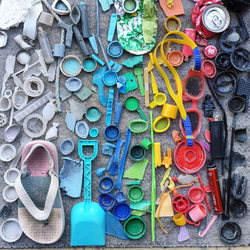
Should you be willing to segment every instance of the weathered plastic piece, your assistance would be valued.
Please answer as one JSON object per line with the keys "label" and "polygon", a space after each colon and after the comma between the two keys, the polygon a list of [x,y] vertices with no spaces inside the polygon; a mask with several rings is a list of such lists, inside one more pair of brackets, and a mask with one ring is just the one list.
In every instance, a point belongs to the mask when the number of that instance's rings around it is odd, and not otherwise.
{"label": "weathered plastic piece", "polygon": [[142,180],[147,166],[148,165],[148,161],[145,157],[142,161],[136,162],[133,165],[133,166],[124,172],[123,178],[134,179]]}
{"label": "weathered plastic piece", "polygon": [[5,113],[0,113],[0,127],[4,127],[7,123],[8,119]]}
{"label": "weathered plastic piece", "polygon": [[108,40],[110,43],[113,39],[116,27],[117,21],[117,14],[113,13],[110,18],[110,21],[108,33]]}
{"label": "weathered plastic piece", "polygon": [[233,176],[232,191],[232,195],[234,199],[238,200],[242,200],[244,197],[247,187],[247,178],[244,176],[239,175],[241,174],[234,174]]}
{"label": "weathered plastic piece", "polygon": [[145,93],[143,81],[142,79],[143,71],[142,67],[135,67],[134,69],[134,73],[137,77],[140,90],[141,96],[145,96]]}
{"label": "weathered plastic piece", "polygon": [[70,3],[66,0],[54,0],[54,1],[51,6],[52,11],[58,14],[59,15],[68,15],[70,13],[71,9]]}
{"label": "weathered plastic piece", "polygon": [[142,200],[142,201],[134,203],[135,202],[130,202],[130,206],[132,210],[133,209],[146,212],[146,213],[150,213],[151,211],[151,203],[150,201]]}
{"label": "weathered plastic piece", "polygon": [[54,57],[61,58],[63,58],[65,55],[65,45],[63,44],[54,44],[54,49],[53,53]]}
{"label": "weathered plastic piece", "polygon": [[[117,73],[122,69],[122,65],[121,65],[118,63],[111,60],[109,60],[109,65],[110,63],[111,69],[112,71]],[[119,79],[119,76],[118,77]]]}
{"label": "weathered plastic piece", "polygon": [[9,77],[13,74],[14,70],[16,57],[12,55],[8,55],[6,60],[5,67],[5,71],[6,71],[3,78],[1,93],[1,96],[3,96],[6,88],[5,85]]}
{"label": "weathered plastic piece", "polygon": [[106,155],[112,156],[115,148],[116,148],[116,145],[107,142],[103,144],[102,151],[103,154]]}
{"label": "weathered plastic piece", "polygon": [[[43,93],[44,89],[44,84],[42,80],[40,78],[36,77],[27,77],[23,84],[23,89],[26,94],[31,97],[38,97]],[[32,87],[33,86],[35,87]]]}
{"label": "weathered plastic piece", "polygon": [[1,48],[6,46],[7,40],[7,33],[3,31],[0,31],[0,46]]}
{"label": "weathered plastic piece", "polygon": [[129,127],[131,131],[132,132],[137,134],[145,132],[148,128],[148,123],[145,121],[141,119],[137,119],[130,121],[129,126]]}
{"label": "weathered plastic piece", "polygon": [[180,226],[178,237],[178,242],[183,242],[188,240],[189,238],[190,240],[190,236],[186,226]]}
{"label": "weathered plastic piece", "polygon": [[74,36],[78,44],[83,55],[84,56],[88,56],[89,54],[89,52],[86,45],[84,40],[80,32],[80,31],[76,25],[73,25],[72,27]]}
{"label": "weathered plastic piece", "polygon": [[114,161],[111,166],[109,170],[109,174],[113,176],[117,175],[118,174],[119,162],[121,149],[123,145],[124,141],[122,139],[118,138],[117,141],[115,153],[115,156]]}
{"label": "weathered plastic piece", "polygon": [[74,95],[75,95],[82,101],[84,101],[90,97],[93,93],[90,89],[86,87],[82,87],[81,89],[75,92],[74,91]]}
{"label": "weathered plastic piece", "polygon": [[79,8],[77,5],[73,7],[70,13],[70,17],[73,23],[76,25],[78,24],[81,18],[81,13]]}
{"label": "weathered plastic piece", "polygon": [[145,138],[141,141],[141,145],[147,150],[150,149],[152,144],[150,140],[146,138]]}
{"label": "weathered plastic piece", "polygon": [[139,55],[141,56],[137,56],[131,57],[123,62],[122,65],[126,66],[127,68],[142,67],[143,67],[143,55]]}
{"label": "weathered plastic piece", "polygon": [[25,65],[29,63],[31,55],[30,54],[30,53],[24,50],[20,50],[16,55],[16,58],[17,60],[20,64]]}
{"label": "weathered plastic piece", "polygon": [[113,41],[111,42],[110,42],[107,48],[107,51],[108,55],[114,58],[118,58],[122,56],[123,52],[123,49],[120,43],[118,42],[120,41]]}
{"label": "weathered plastic piece", "polygon": [[129,186],[137,185],[141,185],[141,180],[137,180],[135,181],[127,182],[126,185]]}
{"label": "weathered plastic piece", "polygon": [[88,124],[84,121],[79,121],[76,123],[75,130],[76,134],[81,138],[85,139],[85,137],[86,139],[89,133],[89,128]]}
{"label": "weathered plastic piece", "polygon": [[[60,21],[57,25],[58,27],[63,28],[66,32],[65,41],[65,45],[70,48],[71,48],[72,43],[73,31],[71,26],[66,24],[60,20]],[[56,13],[53,13],[55,17],[56,17],[55,14]],[[41,0],[43,1],[45,0]]]}
{"label": "weathered plastic piece", "polygon": [[111,125],[112,117],[113,104],[114,90],[115,89],[111,88],[109,90],[108,101],[107,108],[106,119],[106,123],[105,121],[106,126],[107,126]]}
{"label": "weathered plastic piece", "polygon": [[81,18],[82,32],[82,37],[85,38],[89,38],[90,35],[89,30],[88,20],[87,5],[85,2],[80,2],[78,6],[80,10],[81,14]]}
{"label": "weathered plastic piece", "polygon": [[70,91],[74,92],[79,90],[82,86],[82,80],[81,82],[80,78],[75,77],[71,77],[67,79],[65,83],[66,88]]}
{"label": "weathered plastic piece", "polygon": [[103,12],[105,12],[109,10],[111,5],[113,4],[113,0],[99,0],[99,2],[102,8]]}
{"label": "weathered plastic piece", "polygon": [[98,54],[98,48],[97,43],[93,32],[89,37],[89,39],[88,37],[91,46],[94,52],[94,53]]}
{"label": "weathered plastic piece", "polygon": [[115,195],[116,199],[118,203],[121,202],[126,202],[126,198],[123,192],[121,191],[117,191]]}
{"label": "weathered plastic piece", "polygon": [[75,129],[76,119],[76,117],[69,112],[66,113],[66,117],[65,119],[66,125],[69,130],[74,133]]}
{"label": "weathered plastic piece", "polygon": [[14,40],[22,49],[27,50],[31,49],[33,47],[27,43],[23,40],[22,34],[20,34],[16,36],[15,35]]}
{"label": "weathered plastic piece", "polygon": [[134,74],[131,72],[129,72],[127,73],[123,75],[121,75],[125,77],[127,81],[126,82],[126,92],[129,92],[138,88],[135,78]]}
{"label": "weathered plastic piece", "polygon": [[58,128],[57,128],[59,125],[59,123],[54,122],[52,123],[52,127],[50,127],[47,131],[45,136],[45,140],[50,141],[55,140],[57,138],[58,134]]}
{"label": "weathered plastic piece", "polygon": [[14,145],[10,144],[2,144],[0,147],[0,160],[4,162],[8,162],[12,160],[13,160],[16,155],[16,147],[15,149]]}
{"label": "weathered plastic piece", "polygon": [[51,14],[44,11],[42,11],[38,19],[38,23],[46,25],[50,27],[52,27],[54,19],[54,16]]}
{"label": "weathered plastic piece", "polygon": [[119,125],[122,113],[123,105],[123,103],[118,101],[119,97],[119,89],[117,89],[117,92],[115,104],[115,112],[114,119],[114,123],[117,127]]}
{"label": "weathered plastic piece", "polygon": [[66,195],[72,198],[80,198],[81,194],[83,178],[83,162],[78,160],[72,160],[71,158],[67,157],[62,157],[63,161],[63,166],[61,170],[60,171],[59,180],[60,178],[60,188],[67,193],[66,194]]}
{"label": "weathered plastic piece", "polygon": [[60,147],[60,151],[63,155],[67,155],[71,154],[74,150],[74,142],[70,139],[65,139],[61,142]]}
{"label": "weathered plastic piece", "polygon": [[97,61],[101,66],[104,66],[105,64],[101,59],[94,54],[92,54],[91,57]]}
{"label": "weathered plastic piece", "polygon": [[72,96],[72,93],[65,88],[61,87],[60,90],[60,95],[61,101],[65,101],[66,100]]}
{"label": "weathered plastic piece", "polygon": [[83,117],[83,116],[86,112],[86,108],[84,103],[80,103],[75,101],[72,99],[70,99],[69,102],[70,106],[70,110],[71,114],[73,114],[76,118],[77,121],[81,120]]}

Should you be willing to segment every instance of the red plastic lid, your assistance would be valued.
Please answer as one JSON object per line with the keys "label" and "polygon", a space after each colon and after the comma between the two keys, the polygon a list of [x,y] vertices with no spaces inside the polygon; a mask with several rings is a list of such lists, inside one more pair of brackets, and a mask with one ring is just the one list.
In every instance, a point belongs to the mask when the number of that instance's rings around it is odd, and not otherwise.
{"label": "red plastic lid", "polygon": [[204,166],[206,159],[206,155],[205,150],[201,144],[195,140],[193,146],[190,146],[192,147],[186,145],[185,141],[183,141],[176,146],[174,153],[174,161],[177,168],[181,171],[188,174],[193,174],[197,172]]}
{"label": "red plastic lid", "polygon": [[192,203],[200,203],[204,200],[205,194],[203,190],[199,187],[195,186],[195,187],[190,188],[188,193],[188,197]]}
{"label": "red plastic lid", "polygon": [[205,47],[204,50],[204,54],[207,58],[211,59],[215,57],[217,54],[217,48],[213,45],[209,45]]}
{"label": "red plastic lid", "polygon": [[179,213],[186,213],[184,212],[188,211],[189,207],[189,201],[187,197],[183,195],[178,195],[174,196],[174,197],[172,201],[172,205],[174,210]]}
{"label": "red plastic lid", "polygon": [[206,60],[202,62],[201,70],[204,76],[210,78],[214,78],[215,76],[217,71],[216,68],[215,64],[211,61],[210,60]]}

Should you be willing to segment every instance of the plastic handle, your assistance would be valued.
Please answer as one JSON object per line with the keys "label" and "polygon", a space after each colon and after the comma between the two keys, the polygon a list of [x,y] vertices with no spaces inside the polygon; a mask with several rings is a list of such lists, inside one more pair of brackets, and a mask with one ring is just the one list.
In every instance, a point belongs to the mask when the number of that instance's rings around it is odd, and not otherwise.
{"label": "plastic handle", "polygon": [[140,115],[143,120],[148,121],[148,118],[147,117],[142,110],[140,106],[137,108],[137,111]]}
{"label": "plastic handle", "polygon": [[114,161],[115,156],[114,152],[110,157],[109,161],[106,167],[106,171],[109,172],[111,166]]}
{"label": "plastic handle", "polygon": [[157,94],[158,93],[158,89],[156,81],[154,75],[152,71],[150,71],[151,79],[151,83],[153,94]]}
{"label": "plastic handle", "polygon": [[87,159],[85,159],[84,162],[84,202],[91,202],[91,168],[92,168],[91,164],[91,160]]}
{"label": "plastic handle", "polygon": [[150,108],[153,109],[157,106],[158,106],[158,103],[156,101],[152,101],[149,105]]}
{"label": "plastic handle", "polygon": [[78,4],[81,13],[81,17],[82,29],[82,34],[83,38],[89,38],[90,35],[89,32],[88,18],[87,11],[87,6],[85,2],[80,2],[79,5]]}
{"label": "plastic handle", "polygon": [[191,122],[187,114],[185,121],[183,118],[184,130],[185,128],[186,136],[187,146],[193,146],[193,140],[192,131]]}
{"label": "plastic handle", "polygon": [[119,158],[121,149],[124,142],[122,139],[118,139],[117,142],[116,146],[115,157],[114,162],[119,163]]}
{"label": "plastic handle", "polygon": [[88,56],[89,54],[89,52],[84,41],[80,32],[80,31],[77,26],[73,25],[72,27],[74,36],[78,44],[83,55],[84,56]]}
{"label": "plastic handle", "polygon": [[108,40],[110,43],[113,39],[116,27],[117,21],[117,14],[113,13],[111,16],[110,21],[108,33]]}
{"label": "plastic handle", "polygon": [[128,152],[129,144],[130,146],[131,136],[132,134],[130,129],[127,129],[126,134],[126,138],[123,154],[119,167],[119,173],[117,179],[116,185],[115,188],[117,189],[121,189],[122,184],[122,180],[124,172],[126,160]]}
{"label": "plastic handle", "polygon": [[141,95],[142,97],[145,96],[144,83],[143,85],[142,75],[137,75],[138,82],[140,90]]}
{"label": "plastic handle", "polygon": [[107,126],[111,125],[112,117],[113,102],[114,90],[115,89],[111,88],[109,90],[108,102],[107,106],[106,121],[106,126]]}
{"label": "plastic handle", "polygon": [[114,125],[118,126],[120,122],[121,116],[122,115],[123,103],[119,102],[118,101],[119,91],[117,91],[116,101],[115,106],[115,112],[114,121]]}

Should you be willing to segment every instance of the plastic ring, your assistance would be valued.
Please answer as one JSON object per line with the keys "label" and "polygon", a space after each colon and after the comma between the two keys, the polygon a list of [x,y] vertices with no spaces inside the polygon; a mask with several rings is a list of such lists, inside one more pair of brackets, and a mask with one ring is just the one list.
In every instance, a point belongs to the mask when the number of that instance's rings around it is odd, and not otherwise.
{"label": "plastic ring", "polygon": [[182,213],[178,213],[173,216],[173,220],[177,226],[184,226],[186,224],[186,220],[184,214]]}
{"label": "plastic ring", "polygon": [[18,89],[16,90],[15,90],[13,94],[11,99],[12,101],[12,103],[15,109],[22,109],[28,102],[28,97],[27,93],[23,90],[22,89]]}
{"label": "plastic ring", "polygon": [[41,95],[43,93],[44,89],[44,84],[42,80],[40,78],[36,77],[30,77],[25,80],[23,85],[23,89],[26,94],[31,97],[37,97]]}
{"label": "plastic ring", "polygon": [[[181,28],[181,23],[180,19],[175,16],[169,16],[165,21],[164,23],[165,29],[168,32],[175,31],[175,30],[179,31]],[[171,28],[173,27],[173,23],[175,23],[177,28],[175,29]],[[169,26],[168,24],[169,22]]]}

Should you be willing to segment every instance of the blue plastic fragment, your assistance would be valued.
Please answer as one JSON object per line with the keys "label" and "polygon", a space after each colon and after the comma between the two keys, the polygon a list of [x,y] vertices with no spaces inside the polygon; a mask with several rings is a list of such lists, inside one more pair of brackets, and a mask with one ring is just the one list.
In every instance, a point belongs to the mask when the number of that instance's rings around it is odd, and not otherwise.
{"label": "blue plastic fragment", "polygon": [[106,176],[102,177],[99,181],[98,186],[98,190],[102,193],[109,193],[113,190],[114,186],[114,183],[112,178],[108,176]]}
{"label": "blue plastic fragment", "polygon": [[79,78],[75,77],[71,77],[67,79],[65,83],[66,88],[70,91],[73,92],[80,90],[80,89],[82,86],[82,82]]}
{"label": "blue plastic fragment", "polygon": [[113,0],[99,0],[99,2],[104,13],[105,12],[109,10],[111,5],[113,4]]}
{"label": "blue plastic fragment", "polygon": [[194,70],[196,71],[200,71],[201,67],[201,57],[200,52],[198,47],[196,46],[193,50],[194,60],[195,58],[195,63]]}
{"label": "blue plastic fragment", "polygon": [[115,156],[115,154],[111,154],[113,155],[111,156],[108,163],[106,167],[106,171],[109,172],[111,166],[114,160]]}
{"label": "blue plastic fragment", "polygon": [[117,88],[119,89],[120,93],[125,94],[127,93],[126,88],[126,82],[127,80],[125,76],[119,76],[117,84]]}
{"label": "blue plastic fragment", "polygon": [[116,204],[116,200],[114,195],[110,193],[106,194],[103,194],[99,195],[98,200],[98,202],[102,208],[106,211],[111,210],[114,206]]}
{"label": "blue plastic fragment", "polygon": [[115,218],[121,221],[123,221],[129,218],[131,214],[131,209],[129,205],[125,202],[120,202],[122,203],[117,203],[114,208],[113,210],[113,214]]}
{"label": "blue plastic fragment", "polygon": [[66,113],[66,117],[65,119],[66,125],[69,130],[74,133],[76,121],[76,117],[69,112]]}
{"label": "blue plastic fragment", "polygon": [[126,198],[123,192],[121,191],[117,191],[115,195],[116,199],[118,203],[121,202],[126,202]]}
{"label": "blue plastic fragment", "polygon": [[121,45],[118,41],[114,41],[110,43],[107,48],[107,52],[109,55],[110,56],[114,58],[120,58],[118,57],[122,56],[123,52],[123,49]]}
{"label": "blue plastic fragment", "polygon": [[116,141],[120,136],[120,131],[119,127],[118,127],[115,125],[111,125],[107,127],[106,127],[104,131],[104,136],[106,140],[111,141]]}
{"label": "blue plastic fragment", "polygon": [[106,171],[106,169],[104,168],[98,168],[96,171],[96,175],[99,177],[103,175]]}
{"label": "blue plastic fragment", "polygon": [[70,139],[66,139],[62,141],[60,145],[60,150],[63,155],[67,155],[73,152],[74,148],[74,144],[72,140]]}
{"label": "blue plastic fragment", "polygon": [[111,166],[109,170],[109,174],[113,176],[117,175],[118,173],[119,161],[121,149],[123,145],[124,141],[123,140],[119,138],[120,139],[117,139],[116,149],[115,153],[115,157],[114,161]]}
{"label": "blue plastic fragment", "polygon": [[114,150],[116,147],[117,146],[111,143],[105,142],[107,143],[104,143],[102,148],[102,152],[104,155],[108,155],[111,156],[113,154]]}
{"label": "blue plastic fragment", "polygon": [[114,90],[115,89],[111,88],[109,89],[108,100],[107,106],[106,117],[106,123],[105,121],[106,126],[107,126],[111,125],[112,117],[113,104]]}
{"label": "blue plastic fragment", "polygon": [[116,27],[117,21],[117,14],[113,13],[110,18],[110,21],[108,33],[108,40],[110,43],[113,39]]}
{"label": "blue plastic fragment", "polygon": [[105,222],[106,220],[105,227],[105,233],[112,236],[120,238],[125,240],[129,240],[129,238],[125,235],[123,227],[119,220],[116,219],[110,212],[106,211],[105,214]]}
{"label": "blue plastic fragment", "polygon": [[117,73],[122,69],[122,65],[118,63],[113,61],[114,60],[109,60],[109,63],[111,67],[112,71],[116,72]]}
{"label": "blue plastic fragment", "polygon": [[92,54],[91,57],[97,61],[101,66],[104,66],[105,64],[101,59],[94,54]]}
{"label": "blue plastic fragment", "polygon": [[116,97],[115,108],[114,123],[117,127],[119,125],[122,113],[123,105],[123,103],[121,102],[119,102],[119,89],[117,89],[117,93]]}
{"label": "blue plastic fragment", "polygon": [[98,48],[96,40],[94,35],[93,32],[89,38],[89,41],[92,48],[95,54],[98,54]]}
{"label": "blue plastic fragment", "polygon": [[63,161],[63,167],[61,168],[59,177],[60,181],[60,188],[64,190],[65,191],[67,196],[74,198],[80,198],[81,194],[82,187],[83,173],[83,162],[78,160],[72,160],[71,158],[67,157],[62,157]]}

